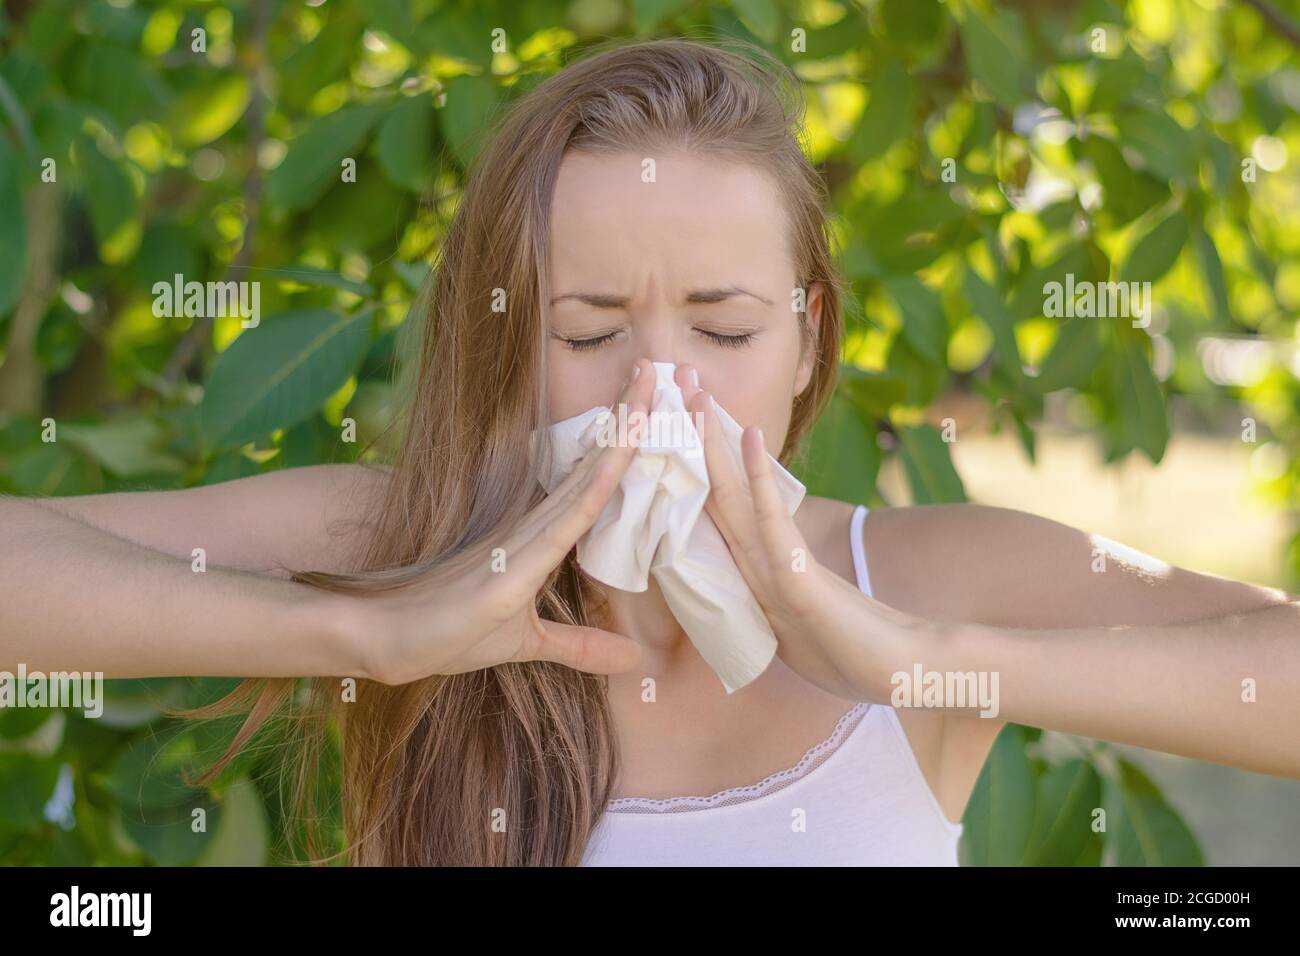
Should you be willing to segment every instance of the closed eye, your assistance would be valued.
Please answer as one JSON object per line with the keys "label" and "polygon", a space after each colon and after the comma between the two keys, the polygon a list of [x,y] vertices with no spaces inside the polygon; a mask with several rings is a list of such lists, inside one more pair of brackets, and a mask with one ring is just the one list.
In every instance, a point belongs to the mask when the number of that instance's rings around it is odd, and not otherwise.
{"label": "closed eye", "polygon": [[556,336],[569,348],[576,351],[586,350],[598,348],[614,339],[619,332],[615,330],[598,336],[584,339],[573,339],[560,336]]}
{"label": "closed eye", "polygon": [[[699,328],[694,330],[722,348],[741,348],[746,346],[758,335],[756,331],[734,334],[727,334]],[[556,335],[570,350],[579,351],[596,349],[614,340],[618,334],[618,329],[600,335],[587,338],[569,338]]]}
{"label": "closed eye", "polygon": [[695,329],[699,333],[720,346],[728,348],[741,348],[749,344],[757,333],[753,331],[730,335],[703,329]]}

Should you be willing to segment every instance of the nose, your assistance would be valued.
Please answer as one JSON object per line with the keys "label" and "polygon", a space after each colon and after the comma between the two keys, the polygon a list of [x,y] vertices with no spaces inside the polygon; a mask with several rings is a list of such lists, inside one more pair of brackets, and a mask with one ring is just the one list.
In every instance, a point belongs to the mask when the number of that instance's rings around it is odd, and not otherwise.
{"label": "nose", "polygon": [[643,323],[637,338],[637,352],[655,362],[677,363],[680,359],[678,354],[680,344],[676,339],[671,316],[664,315]]}

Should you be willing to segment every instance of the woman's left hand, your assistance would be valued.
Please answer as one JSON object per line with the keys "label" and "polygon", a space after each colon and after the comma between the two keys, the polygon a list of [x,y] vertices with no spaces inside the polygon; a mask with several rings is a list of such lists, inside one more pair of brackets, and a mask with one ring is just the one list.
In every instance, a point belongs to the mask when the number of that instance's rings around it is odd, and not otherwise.
{"label": "woman's left hand", "polygon": [[911,673],[912,662],[926,659],[940,635],[939,625],[881,604],[817,562],[781,498],[760,428],[745,427],[742,438],[743,462],[738,462],[726,441],[710,394],[692,385],[683,386],[684,399],[702,427],[704,452],[712,489],[705,508],[725,540],[741,572],[772,627],[782,660],[803,678],[833,694],[848,699],[888,702],[895,672]]}

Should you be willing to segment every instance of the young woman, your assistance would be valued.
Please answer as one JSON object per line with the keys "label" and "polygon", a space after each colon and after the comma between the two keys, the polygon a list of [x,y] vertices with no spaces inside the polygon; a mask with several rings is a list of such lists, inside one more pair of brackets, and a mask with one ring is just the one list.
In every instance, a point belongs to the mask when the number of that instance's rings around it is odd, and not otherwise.
{"label": "young woman", "polygon": [[[101,670],[109,677],[248,676],[237,698],[253,710],[232,751],[309,676],[320,700],[338,700],[339,677],[361,678],[356,703],[340,704],[349,857],[356,864],[954,864],[963,810],[994,738],[1006,720],[1197,757],[1266,773],[1300,777],[1300,605],[1293,596],[1110,551],[1106,573],[1094,572],[1104,540],[1026,513],[974,505],[866,509],[810,496],[791,518],[776,499],[765,451],[788,461],[832,391],[840,347],[840,288],[828,245],[818,177],[800,149],[798,88],[774,61],[682,39],[615,47],[571,65],[530,92],[503,118],[470,178],[440,256],[404,441],[393,467],[317,466],[185,490],[0,503],[0,667]],[[596,449],[554,494],[542,493],[528,435],[602,403],[630,418],[651,402],[652,361],[674,362],[692,412],[701,415],[712,491],[708,508],[779,640],[778,656],[756,681],[729,695],[683,633],[654,584],[643,594],[603,588],[579,572],[572,549],[606,504],[637,449],[630,444]],[[998,674],[998,711],[890,706],[893,674],[925,671]],[[745,426],[742,462],[719,441],[714,400]],[[793,548],[808,549],[807,570],[792,571]],[[207,573],[190,570],[196,547],[207,551]],[[1246,681],[1258,685],[1257,702],[1243,703]]]}

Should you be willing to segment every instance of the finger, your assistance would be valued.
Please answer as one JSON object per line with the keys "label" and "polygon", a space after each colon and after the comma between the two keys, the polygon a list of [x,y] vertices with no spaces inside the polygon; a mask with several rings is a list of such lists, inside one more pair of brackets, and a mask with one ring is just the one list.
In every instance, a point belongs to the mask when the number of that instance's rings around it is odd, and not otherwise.
{"label": "finger", "polygon": [[602,443],[594,446],[575,466],[568,476],[558,485],[515,526],[509,539],[503,546],[509,554],[518,551],[561,511],[571,506],[589,485],[597,468],[611,464],[607,459],[611,453],[618,470],[616,485],[635,453],[635,441],[630,440],[627,447],[617,449],[605,442],[606,438],[618,439],[625,434],[631,439],[631,423],[636,421],[636,410],[647,411],[653,385],[647,381],[646,369],[653,370],[646,359],[636,362],[620,396],[607,407],[612,419],[601,429]]}
{"label": "finger", "polygon": [[760,428],[751,426],[742,433],[742,453],[759,532],[769,552],[782,568],[792,566],[796,549],[802,548],[805,557],[807,549],[778,490],[773,466]]}
{"label": "finger", "polygon": [[583,477],[552,503],[550,499],[539,506],[538,514],[528,525],[529,539],[518,546],[514,564],[532,581],[542,582],[596,521],[634,458],[640,435],[645,426],[647,412],[645,378],[647,370],[642,366],[640,376],[630,384],[624,395],[629,401],[616,403],[616,422],[612,423],[609,434],[614,440],[596,449],[589,456],[595,460],[584,473]]}
{"label": "finger", "polygon": [[689,408],[692,401],[701,389],[698,371],[692,364],[678,365],[673,379],[682,392],[684,404]]}
{"label": "finger", "polygon": [[570,625],[551,621],[537,620],[538,641],[518,660],[543,660],[558,663],[587,673],[610,674],[629,671],[641,661],[641,646],[631,638],[593,627]]}
{"label": "finger", "polygon": [[733,453],[725,440],[715,406],[710,393],[702,391],[695,401],[693,406],[703,424],[703,444],[710,485],[709,501],[715,506],[709,512],[722,533],[738,562],[752,562],[760,545],[753,530],[754,517],[753,506]]}

